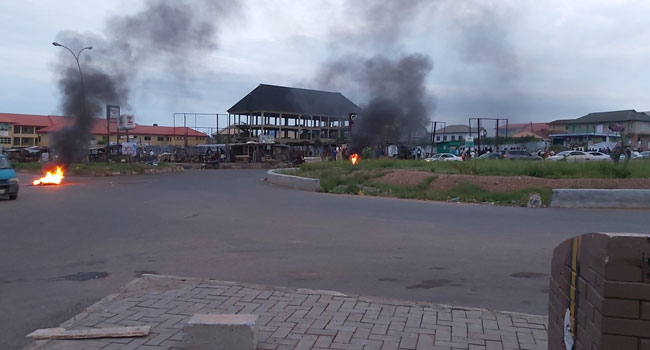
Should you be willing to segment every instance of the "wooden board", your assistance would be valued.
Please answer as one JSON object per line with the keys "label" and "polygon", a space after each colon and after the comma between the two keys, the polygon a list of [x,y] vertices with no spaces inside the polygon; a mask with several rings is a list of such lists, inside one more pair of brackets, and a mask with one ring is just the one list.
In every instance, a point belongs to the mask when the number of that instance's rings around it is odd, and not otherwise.
{"label": "wooden board", "polygon": [[140,337],[148,335],[151,329],[151,326],[135,326],[133,327],[98,328],[71,330],[67,330],[64,328],[55,328],[39,329],[27,335],[26,338],[39,339],[82,339],[103,338],[107,337],[111,338],[124,337]]}

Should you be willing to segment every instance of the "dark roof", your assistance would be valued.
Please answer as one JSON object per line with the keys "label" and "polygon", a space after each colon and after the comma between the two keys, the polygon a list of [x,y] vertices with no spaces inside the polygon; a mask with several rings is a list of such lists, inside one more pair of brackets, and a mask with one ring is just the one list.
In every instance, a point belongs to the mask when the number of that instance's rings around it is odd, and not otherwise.
{"label": "dark roof", "polygon": [[650,122],[650,116],[644,113],[633,110],[620,110],[622,111],[599,112],[587,114],[587,115],[569,122],[566,124],[602,123],[616,122],[627,121],[645,121]]}
{"label": "dark roof", "polygon": [[[445,133],[470,133],[470,129],[469,126],[465,125],[449,125],[444,128],[436,130],[436,134]],[[478,128],[476,127],[472,127],[471,131],[472,133],[476,133],[478,132]],[[482,127],[481,126],[481,130],[483,131],[486,129]]]}
{"label": "dark roof", "polygon": [[280,112],[284,113],[329,116],[335,116],[346,117],[351,113],[360,113],[360,108],[340,93],[336,92],[330,92],[261,84],[248,94],[227,111],[231,114],[246,114],[254,112]]}

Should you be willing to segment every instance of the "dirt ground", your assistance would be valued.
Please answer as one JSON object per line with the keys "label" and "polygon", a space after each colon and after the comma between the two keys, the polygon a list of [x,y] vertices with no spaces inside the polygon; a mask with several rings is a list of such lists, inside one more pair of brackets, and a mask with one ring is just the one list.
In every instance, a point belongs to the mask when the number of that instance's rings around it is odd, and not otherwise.
{"label": "dirt ground", "polygon": [[437,190],[447,190],[462,182],[467,182],[479,185],[485,189],[491,191],[501,191],[516,190],[528,188],[549,188],[553,189],[564,188],[619,188],[650,189],[650,178],[606,179],[550,179],[525,176],[485,176],[450,174],[439,174],[423,171],[415,171],[399,169],[374,180],[375,181],[388,184],[406,186],[412,186],[420,183],[430,176],[434,175],[438,177],[431,183],[429,188]]}

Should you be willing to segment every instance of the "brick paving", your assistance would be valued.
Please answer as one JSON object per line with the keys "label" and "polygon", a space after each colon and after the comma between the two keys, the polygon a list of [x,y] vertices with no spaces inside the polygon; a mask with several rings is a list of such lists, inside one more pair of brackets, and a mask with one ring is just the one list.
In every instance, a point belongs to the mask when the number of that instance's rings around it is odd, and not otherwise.
{"label": "brick paving", "polygon": [[547,349],[547,317],[436,304],[342,294],[338,292],[265,286],[228,282],[153,275],[145,275],[127,284],[120,293],[111,294],[60,326],[70,329],[148,325],[152,326],[151,335],[141,338],[108,338],[88,340],[71,340],[35,341],[24,349],[31,350],[184,350],[184,324],[193,314],[210,313],[235,313],[259,315],[258,349],[278,350],[291,349],[356,349],[360,350],[387,349],[487,349]]}

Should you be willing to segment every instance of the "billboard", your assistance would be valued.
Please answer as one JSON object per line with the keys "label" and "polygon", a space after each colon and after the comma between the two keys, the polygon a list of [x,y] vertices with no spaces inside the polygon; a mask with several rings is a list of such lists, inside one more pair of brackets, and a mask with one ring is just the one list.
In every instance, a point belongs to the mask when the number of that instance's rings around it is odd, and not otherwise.
{"label": "billboard", "polygon": [[107,119],[118,119],[120,115],[120,106],[114,105],[107,105]]}
{"label": "billboard", "polygon": [[124,114],[119,116],[118,121],[118,129],[121,130],[128,130],[133,129],[136,127],[134,115]]}

